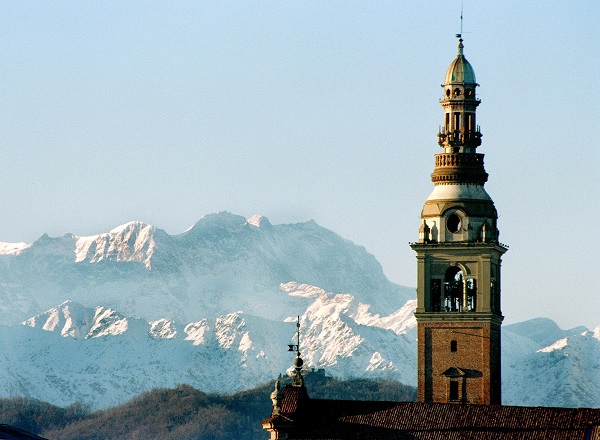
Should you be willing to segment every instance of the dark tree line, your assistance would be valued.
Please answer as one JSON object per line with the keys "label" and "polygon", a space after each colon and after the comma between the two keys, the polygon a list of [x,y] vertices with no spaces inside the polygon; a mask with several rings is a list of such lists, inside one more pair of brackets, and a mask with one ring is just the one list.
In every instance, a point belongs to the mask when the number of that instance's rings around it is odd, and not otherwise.
{"label": "dark tree line", "polygon": [[[268,438],[260,425],[260,421],[268,417],[271,409],[270,393],[275,385],[271,382],[253,389],[230,395],[208,394],[183,384],[173,389],[157,389],[144,393],[125,404],[110,409],[93,412],[83,405],[75,404],[65,408],[57,407],[37,400],[22,398],[0,399],[0,422],[20,428],[52,440],[111,440],[159,438],[169,440],[224,440],[244,438]],[[382,380],[362,380],[340,381],[327,377],[322,374],[307,374],[306,383],[311,398],[404,401],[415,401],[416,389],[394,381]]]}

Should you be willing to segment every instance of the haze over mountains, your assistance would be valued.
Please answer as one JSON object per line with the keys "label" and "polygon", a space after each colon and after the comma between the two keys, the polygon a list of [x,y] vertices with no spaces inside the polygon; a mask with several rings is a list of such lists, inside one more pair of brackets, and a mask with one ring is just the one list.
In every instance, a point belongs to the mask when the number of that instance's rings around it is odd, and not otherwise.
{"label": "haze over mountains", "polygon": [[[334,377],[387,377],[416,386],[416,334],[414,289],[396,285],[387,280],[379,263],[366,250],[311,222],[288,225],[271,225],[265,217],[255,216],[249,219],[227,213],[209,214],[184,233],[172,236],[153,226],[134,221],[97,236],[79,237],[69,234],[55,239],[44,235],[31,245],[0,243],[0,347],[4,354],[0,371],[0,396],[28,396],[65,406],[78,400],[99,409],[123,402],[147,389],[187,383],[204,391],[229,392],[250,388],[286,372],[292,361],[286,347],[294,338],[296,314],[302,318],[302,355],[308,367],[323,368]],[[600,328],[561,330],[551,320],[539,319],[503,327],[503,403],[560,406],[600,406]]]}
{"label": "haze over mountains", "polygon": [[2,304],[0,324],[16,323],[69,299],[89,306],[100,305],[112,307],[127,315],[142,317],[149,320],[163,318],[191,321],[203,317],[212,317],[238,310],[261,317],[279,320],[302,311],[294,309],[294,301],[279,292],[279,284],[291,281],[315,285],[332,292],[352,292],[360,302],[381,313],[389,313],[397,309],[414,296],[414,289],[398,286],[387,280],[379,263],[363,249],[312,222],[272,226],[265,217],[257,216],[250,219],[224,212],[206,216],[182,234],[171,236],[162,230],[140,222],[132,222],[118,227],[107,233],[88,237],[79,237],[69,234],[54,239],[43,234],[34,244],[1,244],[0,249],[8,249],[0,257],[0,268]]}

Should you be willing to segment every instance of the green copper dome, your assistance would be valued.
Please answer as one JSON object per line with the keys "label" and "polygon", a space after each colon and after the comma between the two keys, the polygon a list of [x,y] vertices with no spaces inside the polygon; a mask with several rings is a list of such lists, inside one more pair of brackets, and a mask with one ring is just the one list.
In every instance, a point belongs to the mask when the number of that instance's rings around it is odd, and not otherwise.
{"label": "green copper dome", "polygon": [[471,65],[463,55],[463,49],[462,38],[459,39],[458,54],[457,56],[450,65],[445,76],[444,85],[449,84],[463,83],[472,84],[476,84],[476,80],[474,71]]}

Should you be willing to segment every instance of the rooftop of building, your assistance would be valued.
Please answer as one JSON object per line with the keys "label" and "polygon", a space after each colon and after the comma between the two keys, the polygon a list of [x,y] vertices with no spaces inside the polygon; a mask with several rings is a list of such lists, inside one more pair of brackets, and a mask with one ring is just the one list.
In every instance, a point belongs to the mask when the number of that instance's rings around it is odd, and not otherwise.
{"label": "rooftop of building", "polygon": [[451,84],[477,84],[474,69],[465,57],[463,53],[463,39],[459,37],[458,54],[447,69],[444,81],[444,85]]}
{"label": "rooftop of building", "polygon": [[537,439],[559,440],[574,439],[600,439],[600,409],[578,408],[530,407],[492,405],[478,405],[408,402],[360,401],[310,399],[305,387],[286,385],[281,391],[281,409],[279,414],[263,421],[263,426],[281,427],[287,431],[289,439],[415,439],[423,440],[446,439],[485,439],[492,440]]}
{"label": "rooftop of building", "polygon": [[46,440],[46,439],[17,428],[4,424],[0,424],[0,440]]}

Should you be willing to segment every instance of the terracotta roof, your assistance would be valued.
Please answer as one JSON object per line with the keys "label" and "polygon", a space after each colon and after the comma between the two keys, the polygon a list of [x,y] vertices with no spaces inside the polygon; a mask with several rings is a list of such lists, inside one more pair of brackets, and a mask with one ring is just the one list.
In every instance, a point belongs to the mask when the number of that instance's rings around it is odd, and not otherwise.
{"label": "terracotta roof", "polygon": [[305,402],[309,400],[309,396],[305,387],[298,387],[290,385],[286,385],[282,390],[283,398],[281,404],[281,412],[285,414],[296,413],[301,411],[302,407]]}
{"label": "terracotta roof", "polygon": [[295,432],[290,432],[290,439],[411,439],[415,440],[460,439],[497,440],[532,439],[565,440],[569,439],[600,440],[600,409],[537,407],[524,407],[493,405],[478,405],[402,402],[347,401],[310,399],[302,388],[291,389],[287,386],[282,389],[284,395],[282,411],[297,426]]}
{"label": "terracotta roof", "polygon": [[270,418],[262,421],[263,426],[266,424],[279,424],[287,426],[296,425],[305,425],[307,422],[307,411],[311,406],[309,402],[310,399],[304,386],[300,387],[293,386],[288,384],[281,391],[282,396],[280,414],[276,415],[272,414]]}
{"label": "terracotta roof", "polygon": [[585,439],[586,429],[589,433],[592,426],[600,426],[600,409],[583,409],[472,405],[408,403],[350,402],[321,401],[313,400],[314,409],[320,412],[328,408],[330,416],[337,423],[345,425],[344,429],[368,431],[374,428],[384,434],[387,430],[391,438],[430,439],[523,439],[532,438],[557,439]]}

